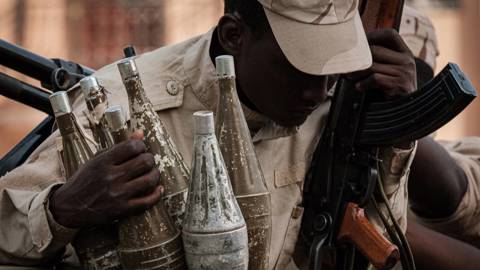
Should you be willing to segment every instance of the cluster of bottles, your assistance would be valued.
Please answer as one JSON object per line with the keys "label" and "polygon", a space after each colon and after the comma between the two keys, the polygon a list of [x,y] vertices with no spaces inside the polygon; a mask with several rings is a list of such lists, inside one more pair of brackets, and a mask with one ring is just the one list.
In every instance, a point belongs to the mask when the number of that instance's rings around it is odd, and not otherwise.
{"label": "cluster of bottles", "polygon": [[161,174],[161,183],[165,189],[162,201],[141,214],[132,216],[111,224],[82,229],[73,243],[83,269],[268,269],[271,228],[270,198],[236,91],[234,62],[232,56],[220,56],[215,59],[220,93],[215,126],[213,112],[203,111],[194,113],[194,144],[192,165],[190,173],[174,143],[145,93],[134,58],[130,57],[118,62],[118,68],[128,95],[130,121],[129,125],[120,106],[109,106],[106,91],[93,76],[82,79],[80,83],[87,105],[89,123],[95,142],[93,148],[88,143],[88,136],[79,124],[71,108],[66,92],[55,92],[50,98],[62,139],[63,149],[61,153],[67,179],[98,151],[107,149],[129,138],[133,130],[143,130],[146,147],[154,155],[155,163]]}

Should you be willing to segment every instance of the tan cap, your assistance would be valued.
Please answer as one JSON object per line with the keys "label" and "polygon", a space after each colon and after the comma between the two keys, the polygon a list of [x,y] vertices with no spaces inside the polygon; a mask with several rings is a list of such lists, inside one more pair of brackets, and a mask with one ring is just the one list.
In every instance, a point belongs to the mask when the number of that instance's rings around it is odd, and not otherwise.
{"label": "tan cap", "polygon": [[298,69],[306,73],[317,75],[323,75],[345,73],[368,68],[372,62],[372,58],[360,17],[358,11],[358,0],[258,0],[263,6],[274,35],[279,45],[289,62]]}
{"label": "tan cap", "polygon": [[437,39],[434,27],[428,17],[427,17],[418,11],[406,5],[404,8],[400,30],[400,34],[414,55],[416,57],[424,61],[435,71],[436,65],[436,58],[439,54]]}

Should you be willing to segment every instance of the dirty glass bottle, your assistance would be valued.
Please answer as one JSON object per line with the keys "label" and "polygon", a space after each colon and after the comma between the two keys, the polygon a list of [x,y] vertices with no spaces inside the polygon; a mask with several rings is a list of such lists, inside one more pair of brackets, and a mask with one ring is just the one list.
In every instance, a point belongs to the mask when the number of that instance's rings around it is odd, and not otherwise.
{"label": "dirty glass bottle", "polygon": [[235,196],[237,200],[247,225],[249,241],[249,269],[268,269],[271,232],[271,206],[270,195],[267,189],[263,174],[252,143],[251,137],[236,90],[234,62],[233,58],[230,54],[216,57],[216,69],[220,92],[216,118],[216,133]]}
{"label": "dirty glass bottle", "polygon": [[62,153],[62,159],[67,179],[72,176],[75,171],[82,165],[88,161],[93,156],[93,152],[92,150],[87,142],[87,138],[76,117],[73,113],[70,104],[67,93],[64,91],[59,91],[49,96],[50,101],[62,139],[62,144],[63,148]]}
{"label": "dirty glass bottle", "polygon": [[201,111],[194,114],[194,147],[191,176],[189,184],[189,190],[186,213],[183,225],[183,240],[188,268],[192,270],[199,269],[239,269],[248,269],[248,236],[245,222],[235,198],[232,189],[215,134],[214,126],[213,113],[208,111]]}
{"label": "dirty glass bottle", "polygon": [[156,165],[160,171],[161,175],[161,183],[165,188],[165,192],[163,198],[167,210],[176,226],[180,229],[185,209],[185,205],[187,194],[187,182],[189,173],[181,155],[168,134],[162,122],[153,107],[144,90],[135,61],[133,58],[127,58],[118,63],[119,70],[128,95],[130,114],[130,123],[131,129],[140,129],[144,131],[145,141],[148,149],[154,156]]}
{"label": "dirty glass bottle", "polygon": [[188,173],[181,157],[167,133],[152,105],[148,99],[143,88],[136,65],[133,59],[124,59],[117,65],[128,95],[130,111],[130,122],[132,130],[142,129],[144,133],[144,140],[148,149],[154,156],[156,165],[160,171],[161,183],[165,188],[164,199],[152,208],[139,215],[132,216],[121,222],[119,236],[119,250],[122,263],[126,269],[185,269],[185,262],[180,231],[176,225],[181,225],[183,218],[187,193],[187,181]]}
{"label": "dirty glass bottle", "polygon": [[97,143],[99,149],[97,150],[107,149],[111,147],[113,143],[112,139],[109,134],[107,128],[104,116],[105,111],[108,106],[108,102],[105,88],[99,84],[96,78],[92,76],[88,76],[80,80],[80,86],[82,90],[88,110],[87,114],[87,118],[94,138]]}
{"label": "dirty glass bottle", "polygon": [[[87,142],[87,138],[79,124],[71,109],[66,91],[61,91],[55,93],[50,96],[50,101],[56,118],[57,124],[61,134],[63,147],[62,156],[67,180],[73,175],[78,168],[89,160],[93,156],[93,152]],[[73,242],[78,257],[83,269],[88,270],[122,270],[116,248],[117,242],[117,235],[114,224],[106,224],[108,225],[90,227],[82,229],[76,236]]]}
{"label": "dirty glass bottle", "polygon": [[129,139],[129,132],[124,113],[120,105],[115,105],[107,108],[105,112],[105,118],[109,132],[115,145],[116,144]]}

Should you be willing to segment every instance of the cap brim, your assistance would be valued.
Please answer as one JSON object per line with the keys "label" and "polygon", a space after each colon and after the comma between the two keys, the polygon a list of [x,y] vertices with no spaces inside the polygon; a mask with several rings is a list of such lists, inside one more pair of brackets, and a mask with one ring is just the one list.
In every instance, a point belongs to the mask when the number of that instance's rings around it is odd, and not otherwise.
{"label": "cap brim", "polygon": [[324,25],[302,23],[272,12],[268,9],[264,8],[267,17],[275,37],[282,51],[291,64],[302,72],[315,75],[325,75],[346,73],[365,69],[371,66],[372,62],[372,57],[360,17],[358,11],[350,20],[337,24],[322,24]]}

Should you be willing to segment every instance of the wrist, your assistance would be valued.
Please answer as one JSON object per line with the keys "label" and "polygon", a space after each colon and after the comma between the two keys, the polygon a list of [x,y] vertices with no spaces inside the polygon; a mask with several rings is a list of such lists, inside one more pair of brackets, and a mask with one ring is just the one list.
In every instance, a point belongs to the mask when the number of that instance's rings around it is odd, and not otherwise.
{"label": "wrist", "polygon": [[399,149],[405,150],[412,149],[414,147],[415,143],[413,142],[402,142],[400,143],[394,144],[392,147]]}
{"label": "wrist", "polygon": [[49,197],[48,205],[48,209],[54,222],[64,227],[72,229],[77,229],[81,227],[80,223],[76,221],[74,217],[76,216],[73,209],[69,207],[70,203],[64,199],[64,196],[62,196],[61,187],[52,191]]}

